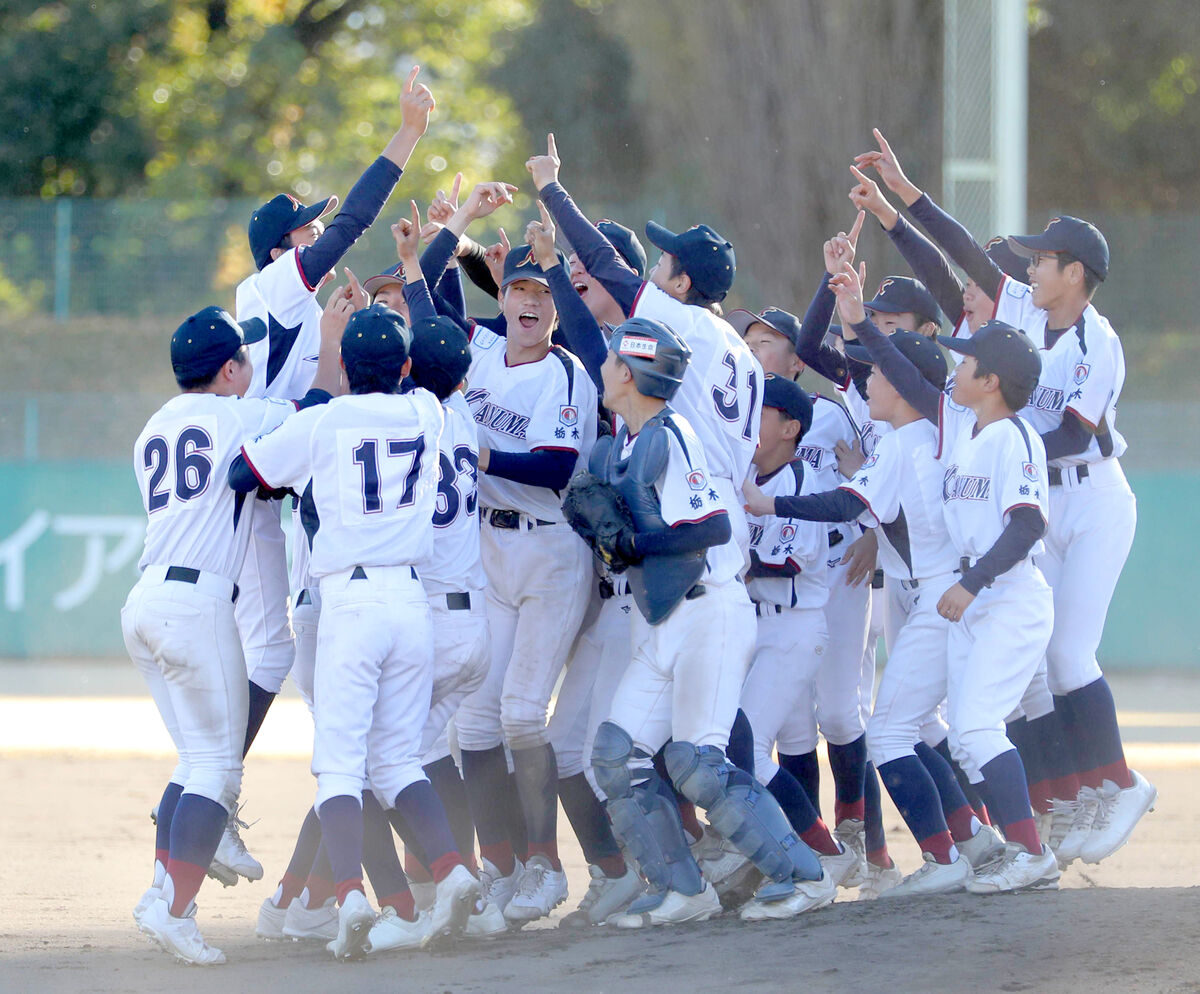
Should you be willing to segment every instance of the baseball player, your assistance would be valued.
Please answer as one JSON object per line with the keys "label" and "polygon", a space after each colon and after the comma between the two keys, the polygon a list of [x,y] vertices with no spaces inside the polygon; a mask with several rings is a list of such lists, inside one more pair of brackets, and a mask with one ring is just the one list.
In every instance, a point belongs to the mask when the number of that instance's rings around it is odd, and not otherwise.
{"label": "baseball player", "polygon": [[440,403],[426,389],[397,394],[399,381],[410,373],[409,333],[399,315],[379,304],[353,315],[342,337],[342,359],[351,392],[315,417],[305,417],[248,443],[229,473],[234,488],[307,486],[304,499],[315,527],[310,569],[322,592],[315,681],[315,733],[313,768],[318,780],[316,805],[340,905],[338,935],[327,946],[337,959],[361,955],[376,919],[362,888],[363,812],[361,794],[366,782],[382,805],[412,826],[439,889],[429,925],[429,939],[460,934],[480,892],[479,883],[462,862],[438,797],[420,769],[420,739],[430,705],[433,682],[433,636],[430,605],[415,566],[428,560],[432,545],[439,459],[432,457],[444,420]]}
{"label": "baseball player", "polygon": [[1116,407],[1125,376],[1123,353],[1116,332],[1090,301],[1109,270],[1109,249],[1103,235],[1090,223],[1067,215],[1052,219],[1042,234],[1009,238],[1009,248],[1030,260],[1028,286],[1008,278],[976,244],[942,213],[905,175],[882,134],[875,134],[881,150],[858,157],[874,168],[931,234],[997,304],[997,318],[1028,330],[1044,353],[1042,379],[1024,414],[1042,435],[1050,465],[1051,523],[1041,564],[1055,594],[1055,630],[1045,659],[1049,689],[1054,695],[1053,719],[1037,723],[1027,706],[1030,729],[1041,723],[1045,759],[1068,751],[1051,747],[1060,740],[1067,742],[1081,786],[1076,797],[1061,798],[1057,806],[1073,818],[1056,849],[1063,864],[1077,858],[1096,863],[1125,843],[1137,822],[1155,804],[1157,789],[1126,764],[1112,694],[1095,658],[1107,609],[1132,542],[1137,506],[1118,462],[1127,445],[1115,426]]}
{"label": "baseball player", "polygon": [[619,492],[632,512],[632,526],[618,538],[617,553],[630,567],[630,582],[638,609],[632,632],[633,656],[615,694],[610,715],[597,730],[591,761],[616,832],[648,881],[649,891],[608,921],[624,928],[708,919],[721,908],[714,888],[702,878],[686,842],[673,794],[655,771],[651,758],[666,743],[664,763],[674,785],[693,803],[705,809],[714,828],[732,842],[770,878],[744,914],[757,918],[760,903],[796,902],[795,914],[810,890],[829,891],[819,862],[794,834],[774,799],[749,775],[727,763],[724,752],[751,650],[751,605],[738,578],[743,562],[717,489],[709,482],[701,444],[686,422],[665,403],[680,389],[689,358],[688,346],[661,321],[633,317],[614,331],[603,371],[605,402],[623,421],[615,440],[605,437],[594,450],[589,468]]}
{"label": "baseball player", "polygon": [[988,322],[969,340],[940,337],[941,344],[965,352],[951,402],[875,327],[862,310],[860,275],[847,263],[833,281],[842,314],[897,394],[938,428],[937,457],[945,468],[942,486],[943,513],[952,546],[960,557],[960,578],[940,596],[937,612],[951,623],[947,653],[947,699],[952,751],[974,781],[983,783],[987,800],[1007,839],[1004,854],[965,880],[966,889],[978,893],[1056,887],[1060,873],[1054,853],[1037,835],[1021,759],[1004,734],[1004,719],[1019,704],[1044,652],[1053,624],[1052,594],[1031,558],[1040,553],[1047,510],[1045,459],[1040,439],[1014,412],[1024,407],[1037,384],[1041,366],[1039,353],[1024,334],[1001,322]]}
{"label": "baseball player", "polygon": [[[425,130],[435,102],[428,88],[416,82],[420,66],[411,68],[400,97],[402,124],[350,191],[342,210],[326,229],[319,218],[339,205],[335,196],[308,207],[281,193],[254,211],[247,234],[257,271],[237,287],[235,312],[239,320],[258,318],[268,326],[268,336],[251,351],[255,374],[248,396],[287,397],[301,395],[312,379],[314,349],[321,313],[316,292],[348,249],[379,214]],[[250,699],[245,744],[247,750],[293,662],[294,648],[288,621],[288,573],[284,535],[278,522],[280,506],[275,502],[255,516],[255,532],[239,585],[242,590],[237,615],[246,655]],[[235,832],[224,838],[214,871],[224,884],[235,883],[237,874],[259,880],[263,867],[246,852]]]}
{"label": "baseball player", "polygon": [[169,952],[186,962],[205,965],[225,962],[220,950],[207,945],[195,924],[195,899],[239,794],[247,701],[244,664],[233,615],[238,593],[236,579],[249,537],[254,504],[224,487],[224,475],[244,441],[275,426],[299,406],[326,401],[338,382],[337,347],[340,325],[323,323],[313,387],[298,404],[280,400],[242,400],[254,374],[246,343],[266,335],[266,326],[257,320],[238,326],[226,311],[211,306],[187,318],[171,338],[172,366],[181,392],[152,416],[134,445],[134,468],[148,521],[140,578],[122,609],[122,632],[131,658],[144,677],[180,757],[158,806],[153,882],[134,908],[134,920]]}

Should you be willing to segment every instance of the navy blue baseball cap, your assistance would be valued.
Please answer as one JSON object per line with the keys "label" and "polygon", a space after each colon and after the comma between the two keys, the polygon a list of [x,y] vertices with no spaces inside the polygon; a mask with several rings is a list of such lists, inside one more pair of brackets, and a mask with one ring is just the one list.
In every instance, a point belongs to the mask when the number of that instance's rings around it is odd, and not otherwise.
{"label": "navy blue baseball cap", "polygon": [[697,225],[677,234],[653,221],[648,221],[645,230],[648,240],[664,252],[676,257],[697,291],[710,300],[719,302],[724,299],[733,283],[736,270],[736,260],[732,244],[707,224]]}
{"label": "navy blue baseball cap", "polygon": [[249,243],[254,261],[258,269],[262,269],[271,262],[271,250],[278,247],[288,233],[310,223],[338,206],[338,197],[332,196],[308,207],[289,194],[279,194],[258,208],[252,215],[248,230]]}
{"label": "navy blue baseball cap", "polygon": [[1024,283],[1028,278],[1028,262],[1027,258],[1017,255],[1010,247],[1007,239],[1001,236],[997,236],[988,241],[985,247],[985,252],[989,258],[994,263],[1011,279]]}
{"label": "navy blue baseball cap", "polygon": [[403,264],[399,262],[375,276],[368,278],[362,285],[364,290],[373,298],[377,291],[390,284],[398,284],[403,285],[405,281]]}
{"label": "navy blue baseball cap", "polygon": [[990,372],[995,373],[1005,382],[1030,393],[1037,386],[1042,366],[1038,350],[1024,332],[998,320],[989,320],[969,338],[938,337],[939,342],[952,351],[973,356]]}
{"label": "navy blue baseball cap", "polygon": [[[944,390],[947,377],[947,364],[944,356],[933,339],[915,332],[900,330],[890,335],[889,340],[918,370],[924,378],[940,391]],[[873,365],[874,361],[868,349],[862,345],[852,341],[845,344],[845,353],[848,358],[864,365]]]}
{"label": "navy blue baseball cap", "polygon": [[761,323],[788,339],[795,349],[800,343],[801,323],[799,319],[790,313],[777,308],[767,308],[757,315],[745,309],[736,309],[726,314],[725,319],[739,335],[744,337],[750,326],[755,323]]}
{"label": "navy blue baseball cap", "polygon": [[467,336],[456,323],[447,317],[422,318],[412,325],[409,354],[413,362],[410,375],[414,383],[431,391],[441,400],[445,400],[464,381],[471,362],[471,354]]}
{"label": "navy blue baseball cap", "polygon": [[[538,263],[532,246],[522,245],[511,249],[505,258],[502,279],[500,286],[501,291],[517,280],[529,279],[549,287],[549,278]],[[559,264],[566,267],[567,261],[563,252],[556,249],[556,256]]]}
{"label": "navy blue baseball cap", "polygon": [[889,276],[882,281],[874,298],[863,305],[866,309],[879,312],[895,314],[913,312],[920,318],[941,325],[941,312],[933,296],[921,281],[911,277]]}
{"label": "navy blue baseball cap", "polygon": [[1096,226],[1082,219],[1067,215],[1061,215],[1051,219],[1042,233],[1033,235],[1011,236],[1007,239],[1011,248],[1019,256],[1031,257],[1040,252],[1063,252],[1069,254],[1089,268],[1102,281],[1108,276],[1110,256],[1107,241]]}
{"label": "navy blue baseball cap", "polygon": [[209,306],[185,319],[172,335],[170,346],[172,367],[178,382],[214,376],[224,363],[235,356],[241,347],[265,339],[269,330],[261,319],[254,318],[240,324],[224,309],[218,306]]}
{"label": "navy blue baseball cap", "polygon": [[343,333],[341,344],[341,357],[348,372],[363,364],[375,365],[384,373],[399,376],[410,352],[412,337],[410,330],[400,314],[383,304],[377,303],[353,313]]}
{"label": "navy blue baseball cap", "polygon": [[621,256],[640,278],[644,279],[647,269],[647,256],[644,248],[634,231],[610,219],[601,219],[594,224]]}
{"label": "navy blue baseball cap", "polygon": [[773,374],[767,374],[764,387],[763,404],[764,408],[774,408],[784,413],[788,417],[802,423],[801,437],[810,429],[813,419],[813,402],[808,393],[798,383]]}

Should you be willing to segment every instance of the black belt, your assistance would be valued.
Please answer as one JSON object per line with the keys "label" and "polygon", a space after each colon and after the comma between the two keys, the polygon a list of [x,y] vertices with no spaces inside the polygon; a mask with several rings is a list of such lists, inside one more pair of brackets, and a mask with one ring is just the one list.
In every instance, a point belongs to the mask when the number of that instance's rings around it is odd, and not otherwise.
{"label": "black belt", "polygon": [[[170,566],[166,572],[164,579],[168,581],[175,581],[193,584],[198,583],[201,573],[198,569],[188,567]],[[236,602],[239,595],[239,588],[235,582],[232,593],[232,602]]]}
{"label": "black belt", "polygon": [[[352,580],[360,580],[367,579],[368,575],[362,566],[360,565],[354,568],[350,578]],[[419,578],[416,568],[411,566],[409,568],[412,579],[418,580]]]}
{"label": "black belt", "polygon": [[762,617],[772,614],[781,614],[786,610],[782,606],[775,604],[763,602],[754,602],[755,612],[758,617]]}
{"label": "black belt", "polygon": [[830,548],[832,548],[841,543],[845,537],[841,531],[833,528],[828,534],[828,544]]}
{"label": "black belt", "polygon": [[453,592],[445,594],[447,609],[452,611],[465,610],[471,610],[471,598],[469,593],[465,592]]}
{"label": "black belt", "polygon": [[[486,513],[485,520],[494,527],[511,530],[516,530],[520,528],[521,520],[521,512],[511,510],[493,509]],[[533,519],[535,526],[543,526],[555,524],[555,522],[538,519]]]}
{"label": "black belt", "polygon": [[884,573],[881,568],[875,570],[872,576],[871,589],[884,589]]}
{"label": "black belt", "polygon": [[698,583],[685,594],[685,600],[694,600],[705,595],[707,593],[707,589],[703,583]]}
{"label": "black belt", "polygon": [[[1049,482],[1051,486],[1061,486],[1063,482],[1063,470],[1059,467],[1048,467],[1048,474]],[[1081,480],[1087,478],[1089,474],[1088,466],[1085,464],[1074,467],[1076,479]]]}

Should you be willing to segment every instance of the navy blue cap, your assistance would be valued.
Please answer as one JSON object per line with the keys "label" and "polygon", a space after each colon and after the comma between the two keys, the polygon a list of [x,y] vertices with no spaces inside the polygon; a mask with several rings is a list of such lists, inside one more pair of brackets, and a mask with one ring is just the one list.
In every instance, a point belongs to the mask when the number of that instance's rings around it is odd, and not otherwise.
{"label": "navy blue cap", "polygon": [[218,306],[209,306],[185,319],[172,335],[170,347],[172,367],[178,382],[214,376],[224,363],[235,356],[243,345],[260,341],[267,337],[267,325],[260,319],[254,318],[240,324],[224,309]]}
{"label": "navy blue cap", "polygon": [[[515,281],[523,279],[532,279],[548,287],[549,283],[548,276],[538,263],[532,246],[523,245],[511,248],[505,259],[501,285],[502,290]],[[567,263],[564,253],[556,248],[556,255],[559,264],[565,267]]]}
{"label": "navy blue cap", "polygon": [[683,271],[687,274],[696,290],[711,301],[722,301],[733,284],[736,268],[736,260],[732,244],[707,224],[697,225],[677,234],[650,220],[645,229],[647,237],[656,247],[678,259]]}
{"label": "navy blue cap", "polygon": [[813,419],[813,402],[808,393],[798,383],[773,374],[767,374],[764,387],[763,406],[780,410],[790,418],[801,422],[802,428],[801,437],[810,429]]}
{"label": "navy blue cap", "polygon": [[421,319],[412,325],[409,354],[413,362],[410,375],[415,384],[431,391],[441,400],[445,400],[465,378],[471,362],[471,354],[467,336],[453,320],[441,316]]}
{"label": "navy blue cap", "polygon": [[750,326],[755,323],[761,323],[788,339],[795,349],[799,345],[801,330],[801,321],[790,313],[777,308],[767,308],[757,315],[745,309],[736,309],[726,314],[725,319],[739,335],[744,337]]}
{"label": "navy blue cap", "polygon": [[1024,332],[998,320],[989,320],[969,338],[939,336],[938,341],[949,350],[975,357],[989,372],[996,373],[1002,381],[1030,393],[1037,385],[1042,366],[1038,350]]}
{"label": "navy blue cap", "polygon": [[[944,356],[933,339],[915,332],[900,330],[890,335],[889,340],[919,371],[923,377],[940,391],[944,390],[947,377],[947,364]],[[865,346],[852,341],[845,344],[845,354],[851,360],[866,365],[875,364],[871,354]]]}
{"label": "navy blue cap", "polygon": [[372,364],[383,372],[399,377],[410,350],[412,335],[402,316],[382,303],[377,303],[353,313],[343,333],[341,345],[341,356],[346,369],[350,371],[362,364]]}
{"label": "navy blue cap", "polygon": [[258,208],[252,215],[248,230],[249,243],[254,261],[258,269],[262,269],[271,262],[271,250],[279,246],[285,236],[292,231],[305,226],[338,206],[338,198],[334,195],[309,207],[287,194],[279,194]]}
{"label": "navy blue cap", "polygon": [[1107,241],[1096,226],[1082,219],[1067,215],[1061,215],[1050,220],[1042,233],[1033,235],[1011,236],[1007,240],[1013,251],[1019,255],[1030,257],[1039,252],[1065,252],[1077,259],[1094,272],[1101,281],[1108,276],[1110,256]]}
{"label": "navy blue cap", "polygon": [[1026,258],[1018,255],[1011,249],[1006,238],[997,236],[988,241],[985,247],[985,252],[991,261],[996,265],[1010,278],[1022,283],[1026,282],[1028,278],[1028,262]]}
{"label": "navy blue cap", "polygon": [[913,312],[920,318],[941,325],[941,312],[933,296],[921,281],[911,277],[889,276],[882,281],[874,298],[864,304],[865,308],[879,312],[895,314]]}
{"label": "navy blue cap", "polygon": [[610,219],[601,219],[594,225],[613,246],[625,261],[636,273],[643,280],[647,270],[647,256],[644,248],[634,231]]}
{"label": "navy blue cap", "polygon": [[398,262],[381,273],[367,279],[362,285],[364,290],[372,297],[385,286],[391,284],[403,284],[405,280],[403,264]]}

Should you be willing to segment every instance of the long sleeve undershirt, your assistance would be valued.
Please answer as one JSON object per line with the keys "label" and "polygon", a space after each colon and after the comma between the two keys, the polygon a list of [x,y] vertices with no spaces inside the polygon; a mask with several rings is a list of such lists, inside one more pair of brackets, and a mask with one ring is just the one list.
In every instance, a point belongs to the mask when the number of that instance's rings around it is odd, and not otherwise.
{"label": "long sleeve undershirt", "polygon": [[777,496],[774,500],[775,507],[774,514],[779,517],[786,517],[809,521],[837,523],[854,521],[868,508],[865,502],[852,492],[841,488],[804,496]]}
{"label": "long sleeve undershirt", "polygon": [[683,554],[726,544],[733,535],[728,514],[723,511],[701,521],[683,523],[663,529],[636,532],[633,541],[633,549],[638,556]]}
{"label": "long sleeve undershirt", "polygon": [[959,581],[964,588],[974,595],[1028,556],[1031,549],[1045,532],[1046,522],[1037,508],[1021,506],[1010,511],[1008,523],[991,548],[972,566],[965,571]]}
{"label": "long sleeve undershirt", "polygon": [[932,238],[967,274],[989,298],[995,300],[1005,274],[989,257],[966,228],[923,193],[921,197],[909,208],[910,214],[922,225]]}
{"label": "long sleeve undershirt", "polygon": [[568,485],[578,457],[576,452],[556,449],[542,449],[526,453],[491,450],[487,474],[503,478],[518,483],[560,491]]}
{"label": "long sleeve undershirt", "polygon": [[956,326],[963,313],[963,286],[947,260],[937,246],[907,220],[902,214],[898,214],[896,225],[885,233],[910,266],[917,277],[924,283],[952,325]]}
{"label": "long sleeve undershirt", "polygon": [[830,274],[824,273],[802,320],[800,334],[796,349],[798,357],[816,372],[843,388],[848,387],[850,380],[848,361],[841,351],[824,343],[824,338],[829,328],[836,302],[835,295],[829,286]]}
{"label": "long sleeve undershirt", "polygon": [[901,396],[925,418],[935,424],[939,424],[940,404],[943,394],[924,377],[908,358],[903,355],[888,338],[881,332],[870,318],[851,325],[859,340],[868,350],[885,377]]}

